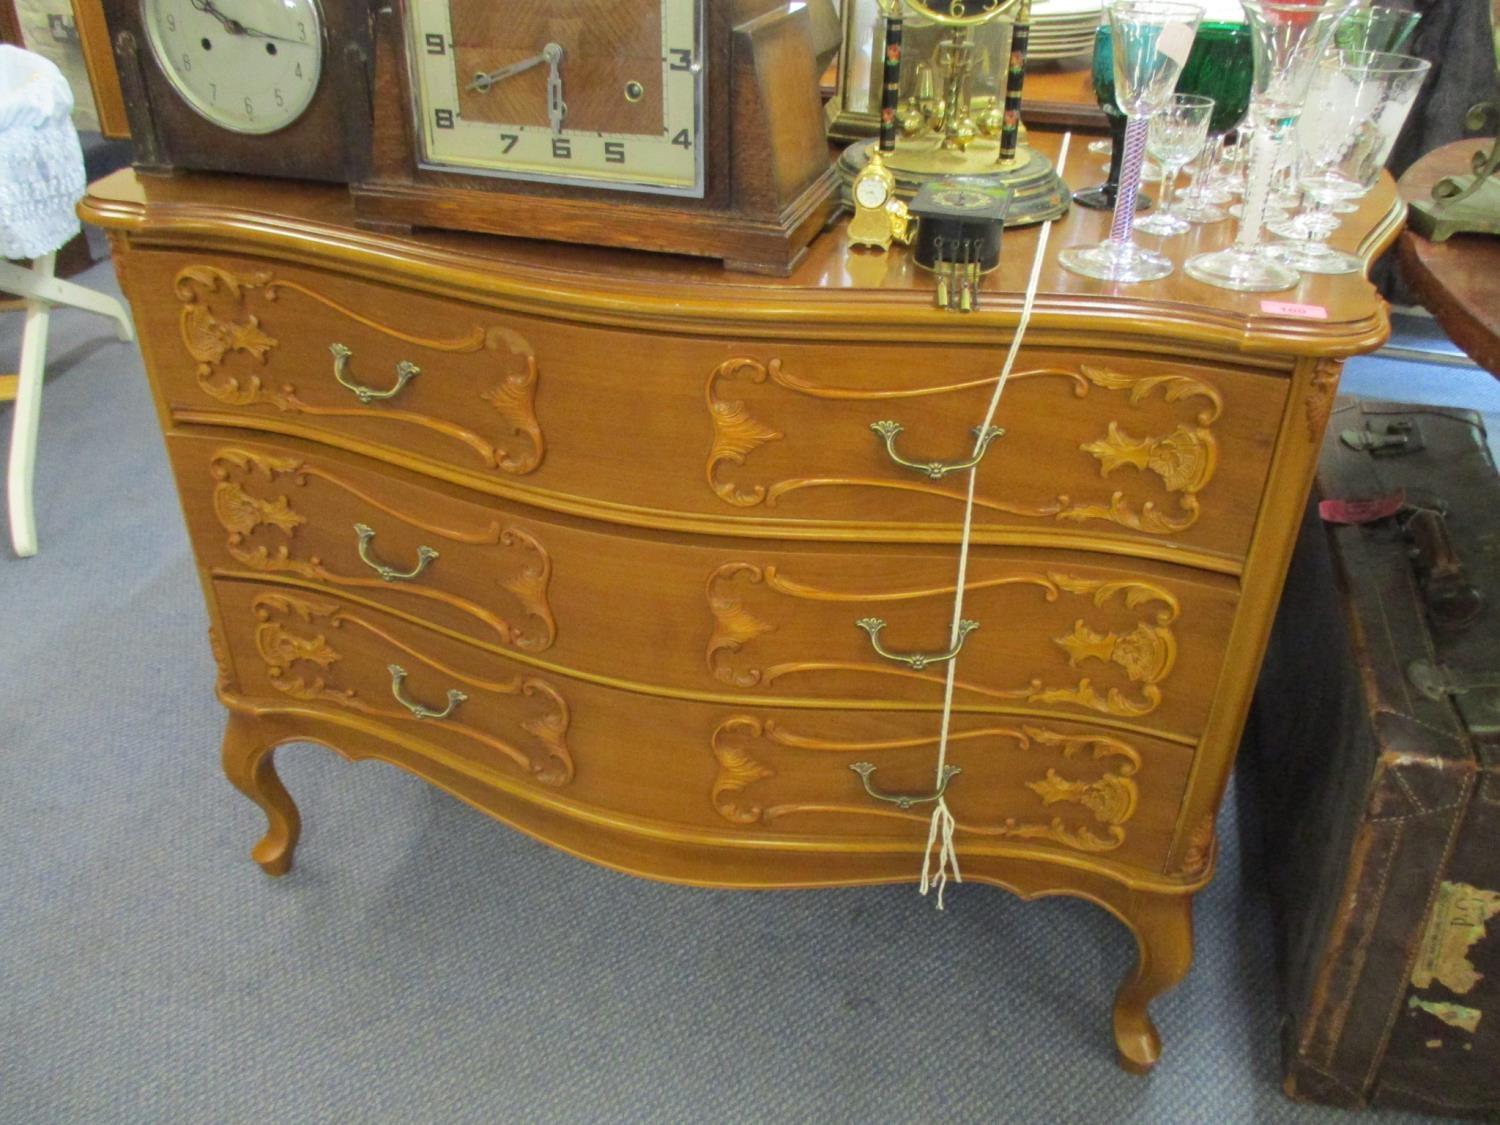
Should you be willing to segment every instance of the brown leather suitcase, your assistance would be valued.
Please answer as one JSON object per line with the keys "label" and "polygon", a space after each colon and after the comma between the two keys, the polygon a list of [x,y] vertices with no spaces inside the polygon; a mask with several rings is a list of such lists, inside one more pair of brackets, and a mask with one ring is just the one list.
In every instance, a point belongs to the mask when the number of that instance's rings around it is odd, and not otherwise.
{"label": "brown leather suitcase", "polygon": [[1292,1097],[1351,1107],[1373,1104],[1465,1116],[1500,1117],[1500,487],[1478,415],[1465,411],[1340,398],[1330,425],[1316,482],[1257,690],[1243,759],[1263,812],[1265,864],[1274,910],[1283,995],[1284,1087]]}

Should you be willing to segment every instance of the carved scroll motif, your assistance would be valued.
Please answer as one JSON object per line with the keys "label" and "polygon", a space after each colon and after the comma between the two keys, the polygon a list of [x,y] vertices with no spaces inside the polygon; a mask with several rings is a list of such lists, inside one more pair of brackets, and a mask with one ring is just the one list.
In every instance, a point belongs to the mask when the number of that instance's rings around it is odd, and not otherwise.
{"label": "carved scroll motif", "polygon": [[[1038,504],[976,495],[975,504],[981,509],[1025,517],[1074,522],[1102,520],[1151,534],[1172,535],[1193,526],[1201,514],[1197,495],[1213,480],[1219,451],[1211,428],[1223,412],[1222,395],[1203,380],[1180,374],[1129,375],[1086,363],[1075,369],[1043,368],[1013,373],[1012,380],[1051,378],[1070,381],[1075,397],[1084,398],[1094,387],[1125,394],[1127,404],[1134,409],[1158,392],[1168,404],[1198,397],[1204,404],[1191,421],[1184,421],[1165,434],[1136,437],[1117,421],[1110,422],[1104,435],[1077,447],[1099,461],[1101,476],[1108,477],[1123,466],[1156,475],[1167,491],[1178,495],[1176,513],[1160,510],[1152,500],[1133,504],[1122,491],[1113,492],[1107,501],[1080,503],[1063,494]],[[830,386],[785,371],[779,358],[765,363],[744,356],[722,362],[707,378],[706,401],[715,434],[707,461],[707,483],[722,500],[738,507],[777,504],[792,493],[813,488],[868,488],[920,493],[963,504],[965,492],[913,480],[854,476],[792,478],[768,483],[745,484],[736,479],[732,468],[746,466],[752,454],[765,443],[782,440],[787,435],[754,417],[744,399],[723,397],[736,380],[758,386],[766,381],[793,393],[824,400],[882,401],[959,392],[994,384],[993,377],[915,389],[870,390]]]}
{"label": "carved scroll motif", "polygon": [[[1070,632],[1051,638],[1075,669],[1094,663],[1117,667],[1137,688],[1134,694],[1113,686],[1101,692],[1086,675],[1071,684],[1048,686],[1039,678],[1013,688],[970,682],[960,672],[954,684],[958,690],[997,699],[1079,707],[1117,717],[1139,717],[1158,709],[1163,699],[1161,684],[1175,667],[1177,644],[1173,626],[1181,610],[1177,598],[1166,589],[1138,579],[1089,579],[1056,572],[970,580],[964,588],[971,592],[1015,586],[1035,588],[1048,603],[1066,595],[1083,598],[1100,609],[1117,598],[1126,609],[1140,611],[1143,619],[1127,631],[1095,631],[1077,618]],[[805,601],[863,604],[930,598],[951,599],[953,586],[892,590],[828,590],[786,578],[774,565],[761,567],[747,562],[730,562],[712,571],[705,586],[712,624],[705,654],[708,671],[719,682],[740,688],[768,687],[786,676],[850,671],[943,683],[944,675],[916,671],[871,657],[857,662],[809,658],[762,665],[746,653],[753,642],[777,630],[775,624],[749,609],[746,598],[750,588],[761,587],[786,598]],[[806,612],[789,604],[788,613]]]}
{"label": "carved scroll motif", "polygon": [[[709,797],[719,816],[737,825],[773,825],[787,818],[834,814],[894,818],[925,826],[929,814],[876,803],[864,796],[846,761],[935,745],[937,736],[888,740],[837,740],[797,735],[772,720],[739,714],[720,723],[710,741],[718,769]],[[1112,851],[1123,845],[1139,800],[1135,776],[1142,766],[1140,753],[1123,740],[1108,736],[1071,735],[1025,724],[1018,728],[999,726],[957,731],[950,736],[950,760],[978,775],[981,755],[995,752],[995,743],[1012,743],[1019,752],[1052,752],[1064,763],[1076,763],[1084,752],[1089,760],[1104,765],[1103,773],[1091,778],[1065,777],[1054,764],[1035,780],[1023,784],[1032,797],[1016,792],[1014,802],[1033,802],[1037,813],[1058,804],[1076,806],[1078,815],[1028,819],[1022,814],[983,822],[965,817],[961,778],[950,789],[959,834],[1000,839],[1047,840],[1088,854]],[[790,752],[807,752],[832,756],[826,776],[826,798],[770,804],[751,796],[748,791],[776,779],[777,772],[754,755],[775,756]],[[986,798],[994,792],[992,784],[984,790]]]}
{"label": "carved scroll motif", "polygon": [[[474,326],[462,336],[449,338],[417,336],[376,320],[295,282],[274,279],[266,270],[240,275],[211,265],[186,266],[174,277],[173,292],[180,304],[179,327],[184,348],[195,362],[198,385],[210,397],[229,406],[267,405],[285,414],[330,417],[372,418],[420,427],[468,446],[486,467],[520,475],[534,471],[544,458],[545,446],[533,404],[539,371],[534,353],[525,338],[508,328]],[[271,385],[259,374],[240,375],[225,369],[233,356],[244,355],[264,367],[280,342],[263,328],[260,317],[245,310],[248,294],[258,289],[267,303],[275,303],[288,293],[317,303],[358,324],[406,344],[446,354],[493,353],[500,380],[477,394],[502,418],[504,437],[517,440],[518,450],[501,449],[485,437],[456,422],[415,411],[384,405],[374,414],[369,407],[352,404],[325,406],[305,400],[290,380]]]}
{"label": "carved scroll motif", "polygon": [[[721,499],[737,507],[756,506],[766,499],[766,488],[757,484],[748,491],[742,491],[734,484],[719,478],[719,468],[725,463],[743,466],[750,454],[766,442],[780,440],[784,435],[763,425],[751,417],[743,400],[720,400],[716,395],[718,381],[747,380],[753,384],[763,384],[769,369],[755,360],[741,358],[729,360],[719,366],[709,378],[706,390],[707,407],[714,427],[714,438],[707,462],[707,479],[710,486]],[[779,361],[772,360],[772,367],[779,370]]]}
{"label": "carved scroll motif", "polygon": [[381,720],[404,724],[424,722],[392,702],[390,691],[337,686],[335,667],[345,660],[328,637],[349,625],[381,641],[379,658],[369,656],[371,681],[384,676],[384,662],[401,654],[428,666],[448,683],[460,683],[472,693],[533,699],[545,706],[515,724],[530,737],[530,744],[524,747],[466,722],[462,711],[441,721],[441,729],[461,734],[495,752],[544,785],[561,786],[573,780],[574,764],[566,740],[571,712],[565,699],[547,681],[523,675],[499,682],[481,679],[446,665],[416,649],[352,609],[331,601],[282,593],[263,592],[256,595],[251,605],[256,619],[255,644],[273,688],[296,699],[329,704]]}
{"label": "carved scroll motif", "polygon": [[1316,444],[1321,440],[1333,407],[1342,369],[1342,361],[1321,358],[1316,363],[1304,404],[1309,441]]}
{"label": "carved scroll motif", "polygon": [[[288,491],[303,489],[311,478],[327,482],[370,506],[441,539],[473,545],[495,545],[496,584],[515,598],[520,614],[513,620],[471,600],[421,582],[402,584],[400,595],[440,602],[466,613],[498,636],[502,643],[529,651],[543,652],[555,642],[556,625],[547,594],[553,567],[548,552],[535,537],[518,528],[503,528],[493,520],[482,526],[454,527],[437,523],[430,517],[399,510],[387,500],[367,494],[334,473],[296,458],[273,456],[238,448],[218,448],[208,465],[214,483],[213,512],[226,533],[225,549],[239,564],[263,573],[286,573],[344,588],[391,589],[389,584],[371,572],[339,573],[317,555],[293,556],[298,529],[310,522],[292,507]],[[353,550],[353,530],[341,527],[338,534],[347,535]],[[268,538],[287,540],[272,547],[264,541]],[[254,535],[262,527],[267,534]]]}

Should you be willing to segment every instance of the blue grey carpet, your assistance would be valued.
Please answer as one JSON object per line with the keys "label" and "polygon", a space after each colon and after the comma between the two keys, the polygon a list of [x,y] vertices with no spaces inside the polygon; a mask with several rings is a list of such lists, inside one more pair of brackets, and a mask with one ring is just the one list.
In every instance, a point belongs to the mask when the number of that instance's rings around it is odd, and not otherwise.
{"label": "blue grey carpet", "polygon": [[[307,820],[296,870],[282,881],[265,878],[246,855],[264,821],[218,772],[221,723],[198,589],[138,354],[86,315],[56,315],[38,464],[40,556],[0,556],[0,1122],[1073,1122],[1308,1122],[1340,1120],[1336,1112],[1291,1104],[1278,1090],[1275,985],[1264,892],[1229,805],[1218,881],[1199,899],[1197,962],[1186,982],[1156,1005],[1166,1055],[1148,1080],[1117,1070],[1107,1021],[1112,993],[1134,954],[1125,930],[1080,901],[1021,902],[988,887],[957,887],[941,915],[911,887],[775,893],[696,892],[624,877],[547,850],[391,767],[351,765],[316,747],[283,751],[283,773]],[[1500,409],[1496,385],[1481,374],[1353,364],[1345,388],[1398,397],[1451,397]],[[19,315],[0,316],[0,370],[19,347]],[[81,280],[114,291],[107,263]]]}

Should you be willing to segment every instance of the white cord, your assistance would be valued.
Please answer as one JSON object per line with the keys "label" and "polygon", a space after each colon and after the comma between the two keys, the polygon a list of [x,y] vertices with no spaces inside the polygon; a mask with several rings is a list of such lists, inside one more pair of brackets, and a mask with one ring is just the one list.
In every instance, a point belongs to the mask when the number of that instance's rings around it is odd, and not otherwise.
{"label": "white cord", "polygon": [[[943,895],[950,871],[954,882],[963,882],[953,841],[955,822],[944,797],[940,796],[932,813],[919,890],[925,896],[934,885],[937,890],[937,909],[944,909]],[[991,425],[1021,346],[1031,316],[1053,219],[1043,223],[1039,233],[1019,319],[985,416],[978,432],[972,457],[979,454],[984,434]],[[959,640],[971,539],[977,468],[969,469],[949,646],[956,646]],[[941,789],[944,780],[957,662],[957,656],[947,662],[935,784]],[[1071,139],[1071,131],[1063,135],[1056,166],[1060,177],[1065,167]],[[933,848],[938,845],[936,872],[932,870]]]}

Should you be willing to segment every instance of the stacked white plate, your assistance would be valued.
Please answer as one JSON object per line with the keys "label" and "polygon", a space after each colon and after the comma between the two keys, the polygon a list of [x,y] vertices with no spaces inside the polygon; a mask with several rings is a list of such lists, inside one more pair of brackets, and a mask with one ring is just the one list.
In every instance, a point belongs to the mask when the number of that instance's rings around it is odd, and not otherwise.
{"label": "stacked white plate", "polygon": [[1034,0],[1028,52],[1028,59],[1037,61],[1064,58],[1092,52],[1095,31],[1103,15],[1103,0]]}

